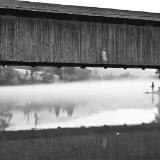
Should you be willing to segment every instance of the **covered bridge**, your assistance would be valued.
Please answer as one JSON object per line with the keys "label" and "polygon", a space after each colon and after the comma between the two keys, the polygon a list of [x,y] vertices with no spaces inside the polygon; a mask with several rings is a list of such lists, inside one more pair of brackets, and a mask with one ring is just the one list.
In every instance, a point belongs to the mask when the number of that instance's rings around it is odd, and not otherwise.
{"label": "covered bridge", "polygon": [[121,67],[125,68],[129,67],[152,68],[160,68],[160,14],[156,13],[139,12],[110,9],[61,5],[40,3],[26,2],[11,0],[2,0],[0,3],[0,65],[29,65],[34,66],[38,65],[47,66],[60,66],[103,67]]}

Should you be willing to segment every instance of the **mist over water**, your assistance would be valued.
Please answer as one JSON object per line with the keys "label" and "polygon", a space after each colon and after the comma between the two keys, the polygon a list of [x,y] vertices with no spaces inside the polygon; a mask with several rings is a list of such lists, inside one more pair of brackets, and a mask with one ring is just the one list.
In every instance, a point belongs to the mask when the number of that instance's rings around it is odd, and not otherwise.
{"label": "mist over water", "polygon": [[[152,80],[122,80],[118,81],[114,80],[110,81],[87,81],[83,82],[61,83],[37,85],[17,86],[4,87],[0,87],[0,130],[19,130],[36,128],[37,129],[49,128],[66,127],[94,126],[113,125],[134,124],[149,123],[155,120],[155,116],[159,116],[158,110],[159,96],[157,95],[143,93],[147,91],[151,92],[151,84]],[[155,81],[155,91],[160,85],[159,81]]]}

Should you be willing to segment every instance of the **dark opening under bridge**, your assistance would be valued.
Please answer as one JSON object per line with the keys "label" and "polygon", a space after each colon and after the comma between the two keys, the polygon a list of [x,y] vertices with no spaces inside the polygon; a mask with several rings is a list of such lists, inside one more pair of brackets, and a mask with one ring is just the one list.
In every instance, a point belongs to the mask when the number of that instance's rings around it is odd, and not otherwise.
{"label": "dark opening under bridge", "polygon": [[29,65],[34,66],[38,65],[47,66],[73,66],[90,67],[88,66],[97,67],[121,67],[160,68],[160,14],[156,13],[139,12],[109,9],[95,8],[89,7],[69,6],[50,4],[6,0],[4,1],[0,1],[0,65]]}

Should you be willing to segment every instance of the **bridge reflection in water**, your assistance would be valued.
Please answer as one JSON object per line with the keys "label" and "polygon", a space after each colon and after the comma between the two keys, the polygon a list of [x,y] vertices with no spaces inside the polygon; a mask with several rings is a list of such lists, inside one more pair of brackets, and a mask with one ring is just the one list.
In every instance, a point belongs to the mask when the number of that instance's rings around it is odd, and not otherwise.
{"label": "bridge reflection in water", "polygon": [[[160,144],[160,138],[159,125],[152,123],[152,124],[128,126],[121,122],[122,126],[104,126],[104,123],[116,122],[122,119],[130,120],[131,117],[134,123],[139,119],[138,123],[155,121],[158,122],[160,104],[159,91],[151,94],[143,94],[150,81],[144,82],[137,82],[133,81],[125,82],[121,81],[120,84],[116,85],[116,81],[111,83],[107,81],[102,83],[98,82],[94,83],[94,88],[92,82],[88,82],[87,86],[92,86],[92,88],[86,88],[85,83],[76,85],[69,84],[70,91],[63,86],[58,86],[57,89],[51,85],[43,87],[47,89],[40,92],[43,86],[37,86],[39,90],[38,91],[35,85],[30,91],[22,86],[20,87],[0,88],[0,124],[1,130],[9,130],[30,129],[27,131],[19,131],[15,132],[11,131],[4,132],[0,132],[0,160],[7,160],[14,159],[19,160],[24,159],[35,160],[44,159],[48,160],[52,159],[59,160],[66,160],[70,159],[75,160],[86,160],[90,159],[95,160],[114,160],[145,160],[159,160],[160,158],[159,150]],[[101,121],[102,127],[93,127],[87,128],[83,127],[79,128],[66,129],[60,128],[56,129],[38,130],[44,127],[44,129],[49,128],[48,123],[52,126],[58,127],[65,123],[75,123],[87,125],[89,120],[96,124],[101,119],[105,120],[105,117],[108,117],[107,121]],[[77,95],[77,85],[82,89],[82,93]],[[116,89],[111,92],[109,86]],[[152,115],[145,119],[146,114]],[[54,92],[58,94],[58,97],[55,96]],[[104,92],[101,94],[102,88]],[[99,102],[94,106],[95,102]],[[128,113],[124,116],[124,112]],[[83,119],[84,117],[84,121],[79,121]],[[69,97],[65,98],[68,94]],[[93,116],[98,115],[96,118]],[[86,101],[81,101],[82,99]]]}

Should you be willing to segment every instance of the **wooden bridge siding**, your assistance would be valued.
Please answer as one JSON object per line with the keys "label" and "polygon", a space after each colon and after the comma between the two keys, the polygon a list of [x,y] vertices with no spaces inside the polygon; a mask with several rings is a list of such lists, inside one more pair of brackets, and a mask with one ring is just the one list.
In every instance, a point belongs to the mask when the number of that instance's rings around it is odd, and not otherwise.
{"label": "wooden bridge siding", "polygon": [[30,139],[26,139],[8,140],[4,140],[6,139],[0,141],[0,160],[20,160],[24,159],[29,160],[39,160],[43,159],[48,160],[103,160],[129,160],[127,159],[134,160],[160,160],[160,154],[159,150],[160,144],[160,131],[154,131],[152,132],[138,132],[124,133],[120,133],[120,135],[112,134],[98,134],[67,136],[44,138],[40,136],[40,138]]}
{"label": "wooden bridge siding", "polygon": [[[160,66],[160,27],[155,27],[147,25],[143,26],[130,25],[126,24],[119,24],[86,22],[48,19],[37,18],[33,18],[10,16],[6,16],[0,15],[0,61],[39,62],[64,63],[96,64],[105,64],[128,65],[151,65]],[[103,62],[101,54],[102,50],[106,50],[108,62]]]}

